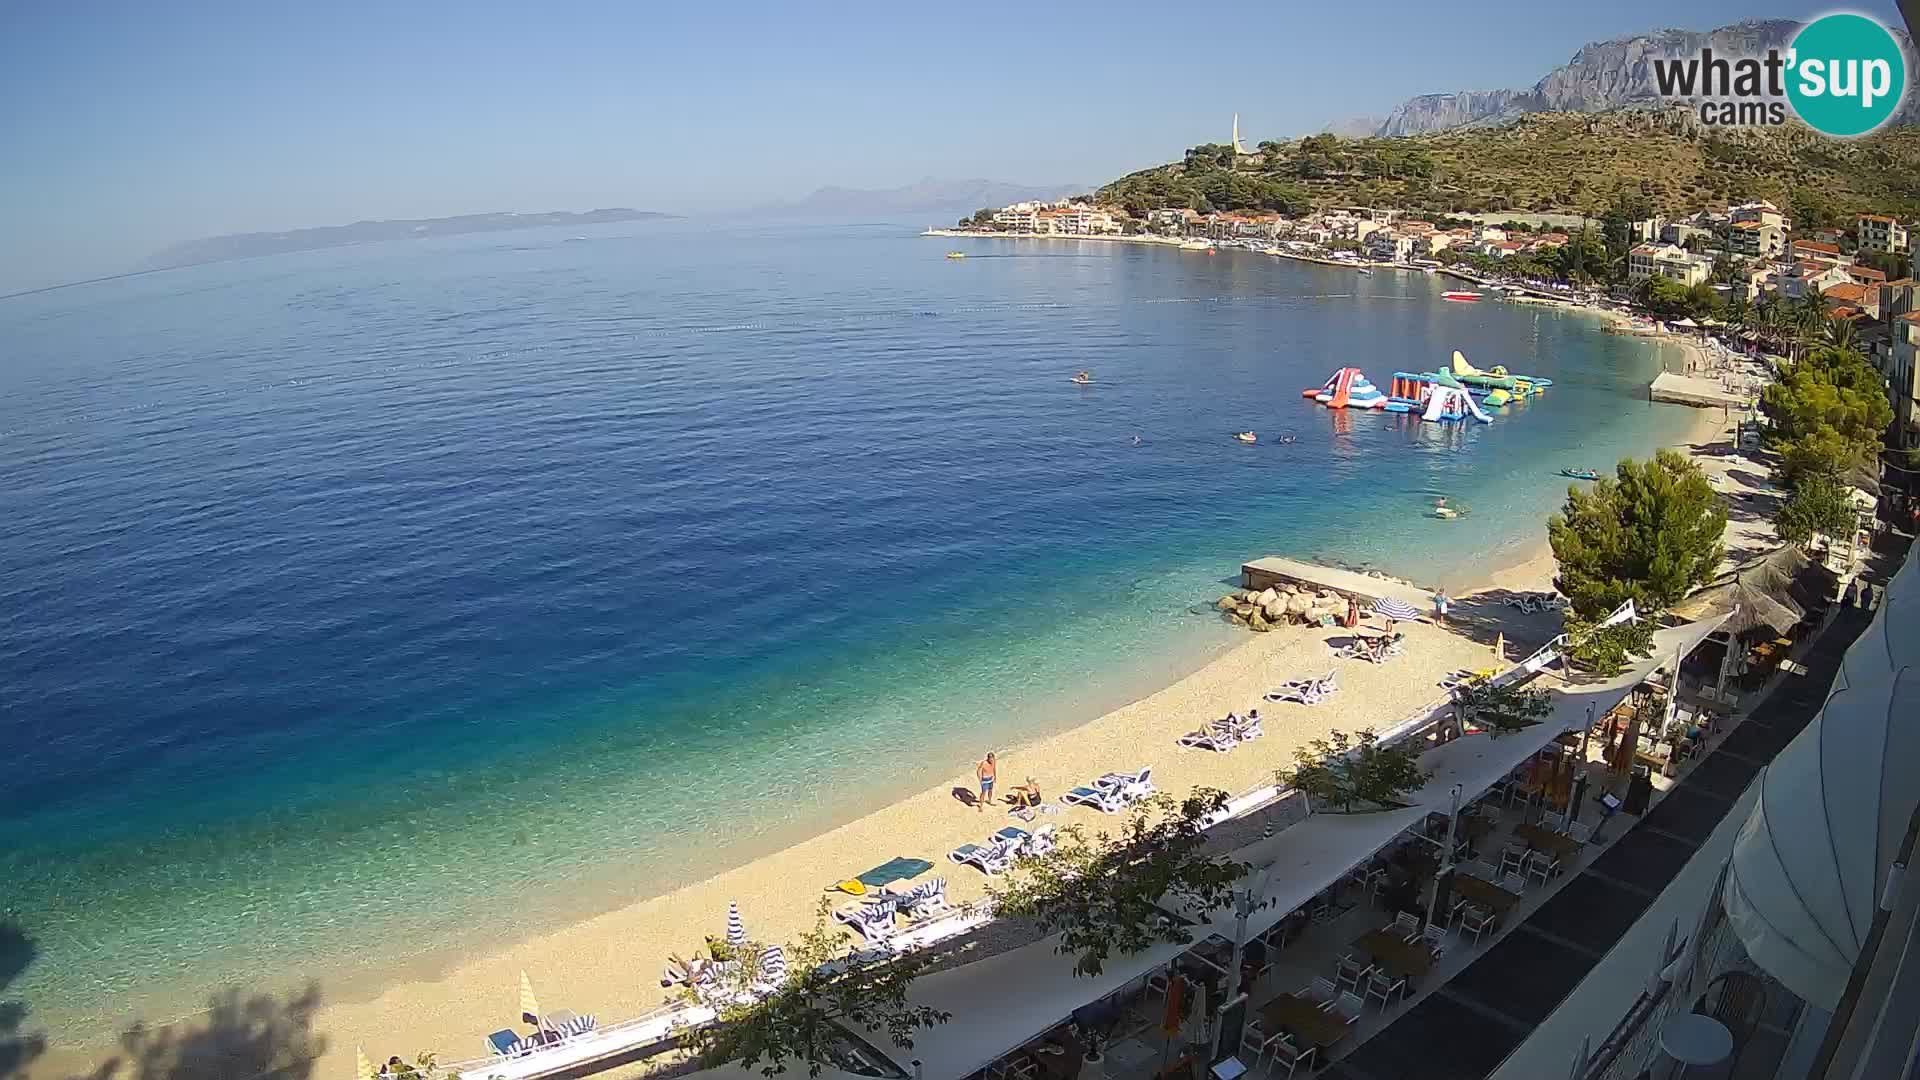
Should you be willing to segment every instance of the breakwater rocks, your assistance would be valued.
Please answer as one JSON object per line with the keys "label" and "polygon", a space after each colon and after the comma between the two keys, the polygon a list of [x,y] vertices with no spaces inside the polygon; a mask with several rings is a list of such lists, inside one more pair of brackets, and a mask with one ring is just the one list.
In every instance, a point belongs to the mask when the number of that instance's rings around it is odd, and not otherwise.
{"label": "breakwater rocks", "polygon": [[1296,624],[1318,624],[1326,617],[1343,618],[1347,609],[1347,597],[1327,590],[1316,591],[1287,585],[1256,590],[1239,589],[1222,596],[1214,606],[1230,623],[1263,633],[1279,625]]}

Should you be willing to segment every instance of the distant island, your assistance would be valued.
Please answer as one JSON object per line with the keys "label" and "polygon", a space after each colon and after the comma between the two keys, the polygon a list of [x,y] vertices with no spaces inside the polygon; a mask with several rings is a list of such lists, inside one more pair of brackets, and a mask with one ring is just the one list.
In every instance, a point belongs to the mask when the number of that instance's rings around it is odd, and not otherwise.
{"label": "distant island", "polygon": [[188,241],[163,249],[145,261],[142,269],[162,269],[274,254],[330,248],[365,243],[566,225],[575,226],[671,218],[676,215],[625,208],[607,208],[583,212],[485,213],[425,219],[362,221],[346,225],[317,227],[274,232],[238,233]]}
{"label": "distant island", "polygon": [[819,188],[801,201],[760,207],[756,213],[808,217],[843,217],[851,215],[882,213],[923,214],[998,205],[1030,200],[1049,201],[1092,190],[1085,184],[1033,185],[977,178],[956,180],[927,177],[911,185],[882,189],[861,189],[831,186]]}

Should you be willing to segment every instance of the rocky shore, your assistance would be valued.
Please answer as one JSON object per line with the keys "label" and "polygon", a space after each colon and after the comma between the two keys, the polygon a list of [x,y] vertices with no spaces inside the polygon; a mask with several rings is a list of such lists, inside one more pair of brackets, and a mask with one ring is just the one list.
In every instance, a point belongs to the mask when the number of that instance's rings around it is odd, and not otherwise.
{"label": "rocky shore", "polygon": [[1255,589],[1237,589],[1221,597],[1215,605],[1228,622],[1258,632],[1267,632],[1277,626],[1293,624],[1318,625],[1325,617],[1344,618],[1348,602],[1346,597],[1328,590],[1311,590],[1292,585]]}

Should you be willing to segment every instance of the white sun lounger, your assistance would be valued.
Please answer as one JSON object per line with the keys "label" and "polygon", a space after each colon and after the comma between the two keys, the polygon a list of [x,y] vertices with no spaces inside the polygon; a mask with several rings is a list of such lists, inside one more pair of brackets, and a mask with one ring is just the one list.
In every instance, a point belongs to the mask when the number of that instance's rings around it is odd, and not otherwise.
{"label": "white sun lounger", "polygon": [[1227,725],[1225,721],[1213,721],[1202,728],[1179,737],[1176,741],[1177,745],[1184,748],[1209,750],[1217,752],[1226,752],[1232,750],[1240,740],[1234,733],[1233,728]]}
{"label": "white sun lounger", "polygon": [[1325,676],[1304,682],[1292,682],[1265,694],[1265,700],[1270,702],[1315,705],[1338,690],[1336,675],[1330,670]]}
{"label": "white sun lounger", "polygon": [[989,875],[997,875],[1009,868],[1018,849],[1018,844],[1001,841],[991,841],[985,845],[967,843],[947,853],[950,860],[963,865],[972,865]]}
{"label": "white sun lounger", "polygon": [[1108,814],[1117,813],[1125,809],[1127,803],[1115,792],[1090,786],[1081,786],[1072,789],[1060,797],[1061,804],[1086,806]]}

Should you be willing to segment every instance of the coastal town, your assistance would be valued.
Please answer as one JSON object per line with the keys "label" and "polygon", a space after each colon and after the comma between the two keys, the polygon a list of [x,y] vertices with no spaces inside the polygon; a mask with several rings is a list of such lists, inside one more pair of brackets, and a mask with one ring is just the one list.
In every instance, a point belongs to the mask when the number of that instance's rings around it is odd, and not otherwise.
{"label": "coastal town", "polygon": [[[1471,219],[1428,219],[1403,210],[1353,206],[1288,217],[1276,212],[1204,212],[1186,207],[1151,209],[1143,218],[1080,198],[983,209],[956,227],[929,230],[930,235],[1123,241],[1164,244],[1198,252],[1234,249],[1337,266],[1445,273],[1524,297],[1533,296],[1645,314],[1649,320],[1686,320],[1685,327],[1756,351],[1763,343],[1785,353],[1787,341],[1809,325],[1842,338],[1865,355],[1885,380],[1900,449],[1920,448],[1920,313],[1911,266],[1910,230],[1920,227],[1882,213],[1859,213],[1850,227],[1796,228],[1787,211],[1766,200],[1751,200],[1674,216],[1654,215],[1617,224],[1579,214],[1480,214]],[[1609,228],[1624,257],[1624,274],[1610,283],[1596,270],[1608,261]]]}
{"label": "coastal town", "polygon": [[[770,7],[755,34],[800,46],[742,52],[726,10],[462,26],[388,19],[374,36],[120,13],[220,79],[157,80],[75,18],[23,22],[27,77],[91,79],[106,91],[32,100],[27,154],[21,221],[346,220],[381,203],[433,210],[455,165],[471,191],[685,190],[692,204],[821,170],[816,198],[684,221],[646,210],[390,217],[173,244],[140,270],[0,295],[0,455],[8,464],[0,734],[20,760],[0,794],[0,1080],[1269,1080],[1920,1080],[1920,889],[1903,884],[1920,839],[1920,343],[1920,98],[1905,99],[1913,37],[1890,27],[1865,60],[1904,77],[1876,125],[1836,135],[1775,100],[1781,122],[1716,124],[1743,103],[1659,93],[1652,66],[1772,54],[1821,36],[1787,18],[1590,42],[1532,87],[1429,93],[1441,63],[1474,86],[1506,69],[1434,35],[1352,26],[1354,12],[1287,11],[1287,35],[1409,83],[1397,108],[1299,71],[1211,67],[1141,89],[1137,44],[1156,11],[1077,20],[1073,47],[941,95],[898,73],[954,28]],[[996,179],[891,184],[910,127],[937,126],[945,155]],[[663,118],[626,139],[550,124],[535,143],[494,137],[502,117]],[[1009,135],[1064,85],[1113,124]],[[1275,138],[1249,143],[1230,107],[1257,78]],[[172,117],[171,142],[93,102],[108,90]],[[1100,162],[1150,162],[1099,186],[1019,184]],[[1463,31],[1521,59],[1539,43],[1470,11]],[[256,154],[262,114],[311,118],[280,154]],[[795,205],[861,209],[857,220],[786,220]],[[1570,28],[1592,36],[1623,15],[1595,8]]]}

